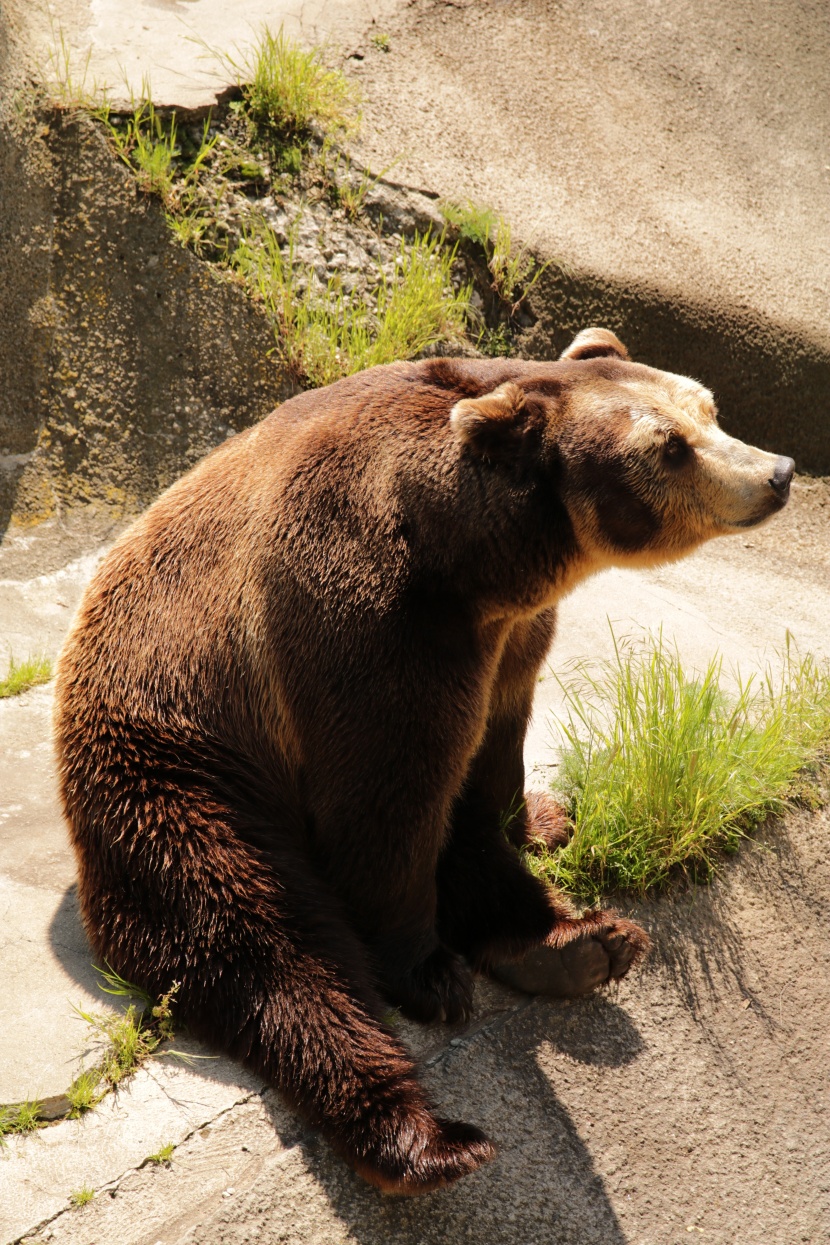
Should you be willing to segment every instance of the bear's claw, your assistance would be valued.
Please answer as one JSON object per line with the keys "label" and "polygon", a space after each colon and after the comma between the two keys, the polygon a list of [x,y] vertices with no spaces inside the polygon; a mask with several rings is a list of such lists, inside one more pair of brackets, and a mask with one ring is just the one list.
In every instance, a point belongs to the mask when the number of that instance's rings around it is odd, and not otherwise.
{"label": "bear's claw", "polygon": [[650,941],[645,931],[632,922],[618,918],[611,912],[590,912],[581,919],[556,928],[545,943],[530,949],[519,957],[491,962],[490,969],[492,974],[507,985],[531,994],[543,994],[561,997],[580,997],[624,976],[649,953]]}

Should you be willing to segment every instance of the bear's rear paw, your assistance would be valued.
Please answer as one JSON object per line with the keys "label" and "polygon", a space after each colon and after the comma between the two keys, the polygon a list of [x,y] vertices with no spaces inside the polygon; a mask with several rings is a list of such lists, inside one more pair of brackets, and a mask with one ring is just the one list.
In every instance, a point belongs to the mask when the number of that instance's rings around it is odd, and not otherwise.
{"label": "bear's rear paw", "polygon": [[550,794],[543,792],[529,792],[524,795],[527,818],[526,845],[532,849],[534,844],[542,843],[547,850],[552,851],[567,844],[573,834],[573,824],[570,820],[564,807]]}
{"label": "bear's rear paw", "polygon": [[415,1127],[404,1127],[394,1140],[383,1146],[376,1163],[369,1154],[355,1164],[357,1171],[369,1182],[388,1194],[415,1195],[441,1188],[473,1172],[495,1157],[495,1148],[480,1129],[465,1123],[428,1117],[428,1121],[421,1122]]}
{"label": "bear's rear paw", "polygon": [[449,1024],[468,1020],[472,1010],[473,986],[472,975],[465,961],[449,949],[439,946],[423,961],[395,980],[389,992],[392,1001],[411,1019],[422,1022],[442,1020]]}
{"label": "bear's rear paw", "polygon": [[614,912],[588,912],[583,918],[557,926],[544,943],[527,951],[516,959],[491,963],[490,970],[499,980],[526,993],[551,995],[561,997],[580,997],[626,975],[650,950],[650,941],[644,930],[634,923],[617,917]]}

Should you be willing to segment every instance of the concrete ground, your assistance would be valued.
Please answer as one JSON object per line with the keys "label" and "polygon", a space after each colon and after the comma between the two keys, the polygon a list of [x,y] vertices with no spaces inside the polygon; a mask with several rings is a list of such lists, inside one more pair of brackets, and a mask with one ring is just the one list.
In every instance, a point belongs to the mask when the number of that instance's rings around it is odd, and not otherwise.
{"label": "concrete ground", "polygon": [[[58,1123],[30,1138],[12,1138],[0,1162],[0,1241],[50,1241],[89,1245],[248,1241],[332,1242],[566,1242],[572,1245],[674,1242],[691,1239],[746,1245],[825,1241],[830,1233],[830,1119],[826,1107],[830,975],[827,968],[828,814],[799,813],[742,852],[713,887],[640,906],[638,915],[652,931],[657,951],[647,971],[609,995],[578,1003],[532,1001],[484,981],[479,984],[475,1019],[464,1031],[404,1026],[441,1110],[483,1123],[501,1148],[494,1165],[453,1190],[411,1204],[383,1198],[364,1186],[264,1088],[230,1061],[156,1061],[85,1121]],[[97,989],[75,903],[73,863],[57,806],[49,734],[49,686],[0,703],[0,980],[3,984],[0,1036],[0,1102],[59,1095],[76,1074],[89,1036],[72,1005],[101,1009],[109,1001]],[[645,573],[607,572],[565,601],[550,668],[609,653],[608,617],[620,631],[662,626],[690,663],[704,664],[717,649],[747,672],[770,657],[789,629],[803,649],[830,657],[830,481],[797,480],[790,508],[765,528],[715,543],[679,565]],[[77,523],[8,533],[0,546],[0,635],[18,656],[36,649],[55,654],[92,568],[113,533]],[[541,683],[527,754],[536,787],[554,775],[557,686],[552,674]],[[170,1168],[148,1164],[148,1157],[171,1141],[177,1147]],[[97,1192],[87,1208],[69,1209],[70,1194],[86,1185]]]}

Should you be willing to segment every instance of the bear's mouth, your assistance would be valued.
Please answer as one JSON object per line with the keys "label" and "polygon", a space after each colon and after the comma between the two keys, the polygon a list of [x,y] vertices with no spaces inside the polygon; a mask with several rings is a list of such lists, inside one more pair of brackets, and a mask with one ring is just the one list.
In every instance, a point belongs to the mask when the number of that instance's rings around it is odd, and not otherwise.
{"label": "bear's mouth", "polygon": [[777,513],[787,505],[789,500],[789,491],[785,494],[773,494],[764,508],[759,509],[756,513],[746,518],[729,522],[728,526],[737,530],[741,530],[757,526]]}

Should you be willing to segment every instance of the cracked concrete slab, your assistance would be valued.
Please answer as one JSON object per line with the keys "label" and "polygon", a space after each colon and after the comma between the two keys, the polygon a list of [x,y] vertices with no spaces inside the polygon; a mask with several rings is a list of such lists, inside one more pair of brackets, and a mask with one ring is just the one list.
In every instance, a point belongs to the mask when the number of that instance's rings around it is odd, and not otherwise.
{"label": "cracked concrete slab", "polygon": [[227,1061],[216,1061],[209,1073],[178,1067],[169,1057],[138,1072],[127,1085],[109,1097],[81,1121],[67,1121],[40,1131],[35,1138],[10,1137],[3,1158],[4,1179],[0,1196],[0,1215],[5,1241],[29,1233],[65,1209],[71,1193],[85,1187],[99,1190],[119,1181],[170,1142],[178,1146],[198,1130],[210,1125],[233,1107],[249,1100],[261,1086]]}

